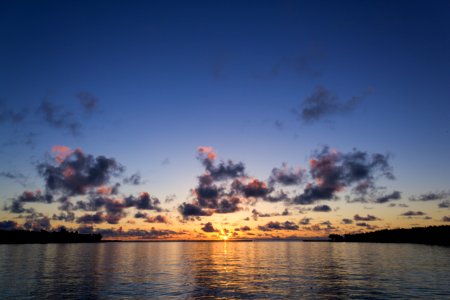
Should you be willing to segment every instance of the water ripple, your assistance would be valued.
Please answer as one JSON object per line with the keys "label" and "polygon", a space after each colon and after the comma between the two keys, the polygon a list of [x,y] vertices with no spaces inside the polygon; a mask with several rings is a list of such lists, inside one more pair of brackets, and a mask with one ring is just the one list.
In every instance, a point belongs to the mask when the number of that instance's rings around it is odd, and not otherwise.
{"label": "water ripple", "polygon": [[447,281],[450,276],[450,248],[435,246],[404,244],[310,243],[294,242],[199,243],[166,242],[162,243],[119,243],[24,245],[0,245],[0,290],[4,299],[51,299],[55,298],[76,299],[224,299],[301,299],[412,299],[416,298],[439,299],[450,298],[450,288]]}

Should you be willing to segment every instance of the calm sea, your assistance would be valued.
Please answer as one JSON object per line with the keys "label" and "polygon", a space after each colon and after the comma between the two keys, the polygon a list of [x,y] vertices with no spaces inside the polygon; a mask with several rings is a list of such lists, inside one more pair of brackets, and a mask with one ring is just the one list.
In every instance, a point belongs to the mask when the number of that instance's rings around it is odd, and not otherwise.
{"label": "calm sea", "polygon": [[450,248],[446,247],[408,244],[385,244],[278,242],[219,242],[215,243],[187,242],[164,242],[158,243],[45,244],[41,245],[0,245],[0,299],[152,299],[157,298],[202,299],[213,298],[234,299],[238,298],[315,299],[390,299],[395,298],[450,299]]}

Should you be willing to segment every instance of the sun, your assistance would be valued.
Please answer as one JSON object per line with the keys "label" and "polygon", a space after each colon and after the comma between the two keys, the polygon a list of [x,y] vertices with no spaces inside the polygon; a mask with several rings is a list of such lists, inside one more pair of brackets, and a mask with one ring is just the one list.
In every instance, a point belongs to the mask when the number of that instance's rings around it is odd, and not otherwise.
{"label": "sun", "polygon": [[223,241],[226,241],[230,238],[226,235],[222,235],[221,238]]}

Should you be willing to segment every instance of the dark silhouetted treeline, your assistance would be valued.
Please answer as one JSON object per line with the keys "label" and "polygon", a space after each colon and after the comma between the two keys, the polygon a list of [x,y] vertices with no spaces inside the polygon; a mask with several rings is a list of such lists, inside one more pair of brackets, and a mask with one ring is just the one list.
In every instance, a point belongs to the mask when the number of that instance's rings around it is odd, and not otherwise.
{"label": "dark silhouetted treeline", "polygon": [[335,234],[332,234],[328,237],[335,242],[364,242],[387,243],[412,243],[450,246],[450,226],[431,226],[429,227],[422,227],[406,229],[389,229],[365,233],[351,234],[346,234],[343,236]]}
{"label": "dark silhouetted treeline", "polygon": [[77,232],[71,232],[64,230],[49,232],[44,230],[38,231],[14,230],[0,230],[0,244],[14,244],[37,243],[87,243],[100,242],[102,238],[101,234],[80,234]]}

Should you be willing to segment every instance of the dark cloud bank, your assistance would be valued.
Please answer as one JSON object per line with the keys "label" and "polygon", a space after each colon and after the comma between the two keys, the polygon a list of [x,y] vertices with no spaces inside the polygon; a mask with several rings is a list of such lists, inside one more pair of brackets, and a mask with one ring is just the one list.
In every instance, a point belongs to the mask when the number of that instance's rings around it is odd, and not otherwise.
{"label": "dark cloud bank", "polygon": [[[250,177],[243,162],[219,161],[215,152],[211,147],[198,147],[198,159],[205,170],[198,178],[197,186],[192,189],[193,199],[178,206],[178,210],[185,221],[213,215],[237,212],[259,201],[264,201],[273,203],[280,202],[287,206],[316,205],[307,209],[317,213],[331,212],[333,208],[320,202],[337,200],[339,192],[346,190],[356,197],[362,198],[370,196],[379,188],[376,183],[379,178],[393,179],[392,168],[389,162],[389,156],[377,153],[371,154],[356,149],[348,153],[344,153],[325,147],[313,153],[309,162],[308,168],[294,167],[283,164],[279,167],[273,168],[267,179],[263,180]],[[37,214],[33,208],[28,208],[27,203],[58,203],[59,213],[52,216],[52,220],[74,222],[84,226],[91,226],[104,223],[119,224],[122,219],[128,216],[130,207],[136,211],[130,216],[151,223],[171,223],[166,216],[159,214],[149,214],[150,211],[162,213],[161,201],[147,192],[143,192],[138,195],[120,195],[121,183],[136,185],[142,182],[139,172],[125,177],[125,167],[113,158],[89,155],[78,149],[73,150],[63,146],[55,146],[52,152],[54,158],[37,164],[37,170],[44,182],[43,190],[25,191],[10,202],[5,209],[13,213],[24,214],[29,228],[48,228],[51,219]],[[298,225],[290,221],[283,222],[271,222],[257,228],[262,231],[283,230],[298,230]],[[285,208],[283,212],[266,214],[253,209],[252,214],[253,219],[277,216],[290,216],[289,208]],[[399,199],[400,192],[395,191],[389,194],[368,201],[375,203],[383,203]],[[356,215],[354,221],[372,221],[378,219],[372,216],[363,217]],[[206,223],[202,229],[205,233],[217,230]],[[311,218],[304,218],[299,224],[308,225]],[[296,189],[302,192],[285,192],[284,188]],[[353,220],[345,219],[341,223],[350,224]]]}
{"label": "dark cloud bank", "polygon": [[[310,205],[322,201],[330,201],[339,199],[337,195],[340,191],[347,190],[353,195],[366,202],[381,203],[397,200],[401,198],[400,192],[396,191],[386,195],[366,200],[370,196],[374,194],[379,188],[375,183],[379,178],[394,179],[391,166],[389,162],[389,156],[377,153],[371,154],[356,149],[348,153],[341,153],[326,147],[314,153],[309,162],[309,170],[301,168],[288,167],[285,163],[279,168],[274,168],[266,181],[249,177],[242,162],[224,161],[218,162],[216,152],[210,147],[198,147],[198,158],[206,170],[203,175],[198,176],[198,185],[193,190],[194,198],[191,203],[185,202],[178,207],[179,212],[187,219],[194,217],[207,216],[217,213],[229,213],[241,210],[243,205],[251,204],[258,200],[270,202],[282,202],[288,205]],[[302,193],[292,196],[283,191],[283,187],[299,187],[304,189]],[[329,205],[324,204],[315,206],[312,210],[316,212],[328,212],[332,210]],[[267,216],[253,210],[252,215],[254,219]]]}

